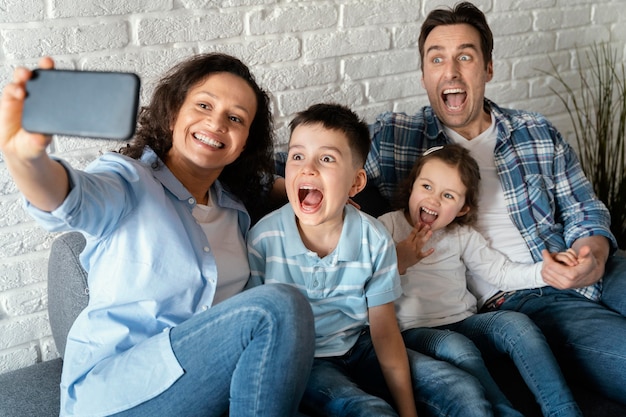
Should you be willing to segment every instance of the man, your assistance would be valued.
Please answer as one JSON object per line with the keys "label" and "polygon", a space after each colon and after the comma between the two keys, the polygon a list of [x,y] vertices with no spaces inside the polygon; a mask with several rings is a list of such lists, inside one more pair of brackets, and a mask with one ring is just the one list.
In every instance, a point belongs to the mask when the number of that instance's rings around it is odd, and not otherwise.
{"label": "man", "polygon": [[[578,162],[576,155],[553,126],[540,114],[500,108],[485,97],[485,86],[493,77],[492,34],[483,13],[470,3],[464,2],[451,9],[434,9],[426,18],[419,37],[422,79],[430,104],[411,117],[400,113],[385,113],[371,126],[372,146],[366,165],[368,181],[376,186],[383,196],[390,198],[398,181],[407,176],[416,158],[429,148],[446,143],[458,143],[467,148],[481,166],[481,194],[477,227],[494,246],[516,262],[544,262],[542,273],[546,286],[534,289],[530,276],[528,289],[509,293],[500,292],[478,277],[472,277],[470,287],[485,310],[506,309],[524,312],[537,323],[544,333],[566,373],[577,376],[592,388],[621,403],[626,403],[626,320],[626,260],[609,256],[616,249],[616,242],[610,231],[610,216],[605,206],[597,199]],[[550,254],[569,250],[574,260],[569,266],[556,262]]]}

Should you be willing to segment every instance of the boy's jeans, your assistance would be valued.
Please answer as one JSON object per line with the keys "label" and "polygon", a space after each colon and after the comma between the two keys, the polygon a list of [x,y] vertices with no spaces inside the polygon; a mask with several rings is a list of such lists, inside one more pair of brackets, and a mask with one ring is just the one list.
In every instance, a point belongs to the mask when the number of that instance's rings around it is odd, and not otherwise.
{"label": "boy's jeans", "polygon": [[[368,417],[397,416],[397,412],[390,406],[391,396],[386,386],[368,331],[364,331],[352,349],[342,357],[320,358],[315,359],[308,384],[302,402],[305,410],[314,415]],[[417,409],[421,416],[479,416],[484,417],[493,415],[490,404],[485,398],[483,388],[475,378],[446,362],[437,360],[411,350],[407,350],[410,364]]]}

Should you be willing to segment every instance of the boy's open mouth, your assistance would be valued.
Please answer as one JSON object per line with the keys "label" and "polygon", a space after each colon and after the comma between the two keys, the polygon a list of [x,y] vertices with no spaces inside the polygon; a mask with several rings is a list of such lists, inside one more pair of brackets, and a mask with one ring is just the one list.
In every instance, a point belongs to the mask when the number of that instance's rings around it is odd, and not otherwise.
{"label": "boy's open mouth", "polygon": [[323,199],[323,195],[321,191],[315,187],[309,186],[300,186],[298,194],[301,209],[305,212],[309,212],[313,211],[319,207]]}

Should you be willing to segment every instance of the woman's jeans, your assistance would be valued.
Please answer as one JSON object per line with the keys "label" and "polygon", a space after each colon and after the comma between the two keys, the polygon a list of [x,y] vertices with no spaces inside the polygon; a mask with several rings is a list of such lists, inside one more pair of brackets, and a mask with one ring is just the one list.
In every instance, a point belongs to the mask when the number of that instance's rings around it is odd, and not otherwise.
{"label": "woman's jeans", "polygon": [[315,344],[313,319],[310,304],[296,289],[286,285],[274,284],[256,287],[230,298],[202,313],[196,315],[171,330],[170,337],[174,353],[185,372],[169,389],[158,396],[118,415],[123,416],[221,416],[228,412],[232,416],[267,416],[282,417],[295,415],[308,378],[313,358]]}
{"label": "woman's jeans", "polygon": [[626,310],[626,258],[612,256],[606,264],[601,302],[591,301],[573,290],[560,290],[550,287],[528,290],[518,291],[511,296],[500,306],[500,310],[515,310],[526,314],[537,324],[544,334],[560,364],[565,375],[577,383],[599,392],[615,401],[626,404],[626,319],[623,314]]}
{"label": "woman's jeans", "polygon": [[[350,351],[341,357],[315,358],[309,381],[302,402],[304,411],[313,416],[373,417],[398,416],[392,405],[393,401],[385,383],[368,331],[364,331]],[[407,349],[411,370],[416,407],[420,417],[432,416],[487,417],[493,415],[491,407],[485,397],[483,388],[475,378],[450,364]]]}
{"label": "woman's jeans", "polygon": [[406,330],[403,334],[407,347],[435,357],[446,360],[467,371],[481,381],[488,393],[488,397],[494,405],[497,415],[518,415],[490,375],[481,356],[500,356],[505,353],[511,358],[540,406],[544,416],[583,416],[579,409],[544,336],[528,317],[520,313],[499,311],[473,315],[459,322],[435,328],[421,328]]}

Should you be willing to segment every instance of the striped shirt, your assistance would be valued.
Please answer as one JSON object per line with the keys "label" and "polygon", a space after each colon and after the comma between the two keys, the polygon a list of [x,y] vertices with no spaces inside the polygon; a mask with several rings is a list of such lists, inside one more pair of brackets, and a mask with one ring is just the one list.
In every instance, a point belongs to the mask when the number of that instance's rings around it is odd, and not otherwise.
{"label": "striped shirt", "polygon": [[[614,249],[618,246],[610,230],[610,215],[603,203],[597,199],[581,168],[576,154],[550,122],[540,114],[501,108],[486,98],[484,107],[495,116],[498,137],[494,153],[495,164],[505,195],[505,199],[509,216],[522,235],[535,262],[542,261],[542,249],[547,249],[551,252],[563,251],[580,238],[597,235],[606,236]],[[370,184],[375,184],[384,197],[390,198],[393,194],[396,184],[408,175],[416,158],[430,147],[453,142],[445,134],[443,127],[430,106],[425,106],[417,114],[410,116],[403,113],[384,113],[369,127],[372,138],[372,148],[365,166]],[[580,293],[593,300],[598,300],[602,286],[600,282],[592,286],[579,289]],[[492,242],[495,248],[498,242]]]}
{"label": "striped shirt", "polygon": [[368,308],[392,302],[400,296],[402,291],[398,272],[394,242],[385,228],[379,221],[349,205],[344,208],[344,224],[337,247],[329,254],[322,258],[304,246],[299,234],[294,213],[291,205],[287,204],[261,220],[252,228],[248,236],[249,259],[252,283],[285,283],[298,288],[311,304],[315,319],[316,339],[316,357],[342,356],[353,346],[361,332],[368,324]]}

